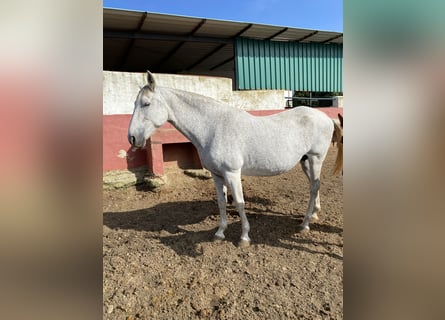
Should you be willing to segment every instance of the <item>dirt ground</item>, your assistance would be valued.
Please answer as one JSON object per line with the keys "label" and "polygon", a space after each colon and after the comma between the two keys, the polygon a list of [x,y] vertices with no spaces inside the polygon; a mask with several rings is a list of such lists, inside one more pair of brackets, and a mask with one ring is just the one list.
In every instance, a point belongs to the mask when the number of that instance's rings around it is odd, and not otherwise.
{"label": "dirt ground", "polygon": [[229,224],[223,242],[211,242],[218,225],[219,215],[213,181],[191,177],[178,170],[168,170],[168,183],[155,191],[140,187],[103,191],[103,309],[104,319],[343,319],[343,196],[342,177],[332,175],[336,150],[331,147],[322,171],[320,220],[311,224],[310,233],[296,233],[297,224],[301,222],[306,210],[309,196],[307,180],[299,167],[283,175],[272,177],[243,177],[243,183],[247,214],[251,227],[250,236],[252,240],[250,247],[240,248],[236,247],[241,231],[240,219],[234,207],[228,206]]}

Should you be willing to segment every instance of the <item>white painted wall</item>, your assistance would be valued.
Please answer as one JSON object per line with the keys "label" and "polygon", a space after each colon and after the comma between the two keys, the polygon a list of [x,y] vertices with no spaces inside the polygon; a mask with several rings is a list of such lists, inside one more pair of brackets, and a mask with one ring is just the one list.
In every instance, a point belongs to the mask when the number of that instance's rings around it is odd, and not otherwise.
{"label": "white painted wall", "polygon": [[[163,74],[154,74],[158,85],[189,91],[208,96],[238,108],[245,110],[285,109],[284,90],[263,90],[241,91],[232,91],[232,80],[229,78],[202,76]],[[129,114],[133,113],[134,101],[140,88],[146,84],[146,73],[135,73],[103,71],[103,115],[122,114]]]}
{"label": "white painted wall", "polygon": [[343,96],[335,96],[333,101],[333,105],[331,106],[335,107],[338,107],[343,108]]}
{"label": "white painted wall", "polygon": [[137,94],[139,86],[143,86],[144,82],[144,74],[140,73],[135,73],[113,72],[103,71],[103,115],[122,114],[132,114],[134,106],[134,102]]}

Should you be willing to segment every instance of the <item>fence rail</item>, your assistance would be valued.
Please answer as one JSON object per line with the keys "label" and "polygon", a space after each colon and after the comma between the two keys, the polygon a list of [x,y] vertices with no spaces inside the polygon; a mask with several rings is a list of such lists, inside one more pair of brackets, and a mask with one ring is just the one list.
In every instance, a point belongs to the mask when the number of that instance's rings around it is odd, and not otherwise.
{"label": "fence rail", "polygon": [[[294,107],[293,104],[294,101],[301,100],[308,101],[307,105],[312,106],[315,104],[313,102],[321,100],[324,101],[332,101],[332,104],[331,102],[330,106],[334,106],[334,104],[333,102],[339,98],[335,97],[285,97],[286,102],[286,106],[287,108],[291,108]],[[323,104],[320,106],[329,106]],[[320,105],[317,102],[316,106]]]}

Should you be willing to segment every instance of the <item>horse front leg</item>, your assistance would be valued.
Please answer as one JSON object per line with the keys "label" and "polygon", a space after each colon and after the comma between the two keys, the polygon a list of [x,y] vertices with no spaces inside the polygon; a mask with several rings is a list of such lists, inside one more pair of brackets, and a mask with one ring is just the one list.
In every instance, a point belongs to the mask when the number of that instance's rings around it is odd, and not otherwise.
{"label": "horse front leg", "polygon": [[225,239],[224,231],[226,230],[227,226],[227,216],[226,212],[227,196],[227,189],[224,183],[224,178],[221,177],[214,174],[212,174],[216,190],[217,196],[218,205],[220,213],[220,222],[219,227],[217,231],[214,236],[214,240],[216,241]]}
{"label": "horse front leg", "polygon": [[227,172],[225,175],[227,183],[232,193],[234,200],[234,204],[236,207],[241,219],[242,229],[241,237],[238,246],[241,247],[246,247],[250,245],[250,239],[248,234],[250,230],[250,226],[245,212],[245,206],[242,187],[241,178],[241,169],[233,172]]}

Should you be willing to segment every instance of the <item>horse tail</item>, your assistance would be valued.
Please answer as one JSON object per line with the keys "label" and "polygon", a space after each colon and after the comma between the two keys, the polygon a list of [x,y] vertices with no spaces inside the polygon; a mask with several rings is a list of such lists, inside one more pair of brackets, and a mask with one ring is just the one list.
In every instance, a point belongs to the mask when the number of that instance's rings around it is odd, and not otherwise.
{"label": "horse tail", "polygon": [[333,143],[336,143],[337,147],[337,156],[335,161],[334,170],[333,174],[338,174],[343,168],[343,129],[334,121],[333,120],[334,126],[334,130],[332,140]]}

